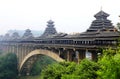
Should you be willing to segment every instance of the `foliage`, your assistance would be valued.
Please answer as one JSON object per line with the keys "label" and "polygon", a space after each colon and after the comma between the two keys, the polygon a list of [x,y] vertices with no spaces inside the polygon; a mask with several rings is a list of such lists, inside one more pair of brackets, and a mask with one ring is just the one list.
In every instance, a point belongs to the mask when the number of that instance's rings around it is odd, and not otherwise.
{"label": "foliage", "polygon": [[15,79],[16,78],[18,73],[17,68],[17,58],[15,54],[11,53],[8,54],[4,56],[2,55],[0,58],[0,79]]}
{"label": "foliage", "polygon": [[97,77],[97,73],[96,72],[99,68],[98,64],[97,63],[90,60],[89,60],[86,59],[82,60],[80,64],[76,67],[76,70],[74,74],[78,75],[79,77],[80,75],[80,79],[96,79]]}
{"label": "foliage", "polygon": [[46,68],[49,64],[56,63],[56,61],[49,57],[48,56],[40,55],[37,61],[34,63],[30,73],[30,75],[34,75],[32,76],[39,75],[41,73],[42,69]]}
{"label": "foliage", "polygon": [[40,79],[40,76],[21,76],[17,79]]}
{"label": "foliage", "polygon": [[42,79],[61,79],[62,75],[65,74],[69,74],[73,73],[75,69],[76,63],[72,62],[71,63],[69,62],[60,62],[59,64],[55,63],[57,64],[50,65],[45,69],[42,71]]}
{"label": "foliage", "polygon": [[120,60],[119,62],[120,58],[120,52],[119,54],[120,49],[118,50],[119,49],[114,50],[110,48],[108,50],[104,50],[103,53],[102,59],[101,57],[98,62],[98,63],[100,66],[100,68],[97,72],[99,76],[98,79],[119,79],[120,77],[119,73],[120,75]]}
{"label": "foliage", "polygon": [[70,74],[68,75],[62,75],[61,79],[80,79],[80,76],[75,75],[71,74],[73,75]]}
{"label": "foliage", "polygon": [[42,79],[119,79],[120,77],[120,51],[119,46],[115,49],[110,48],[108,49],[104,49],[97,62],[92,61],[85,59],[80,62],[80,64],[75,63],[71,62],[62,62],[58,64],[54,64],[49,66],[45,69],[42,72]]}
{"label": "foliage", "polygon": [[41,78],[46,79],[95,79],[97,77],[96,70],[98,69],[98,65],[95,63],[86,59],[82,61],[81,64],[79,64],[72,62],[62,62],[58,64],[55,64],[51,65],[46,69],[42,72],[42,76],[44,76]]}

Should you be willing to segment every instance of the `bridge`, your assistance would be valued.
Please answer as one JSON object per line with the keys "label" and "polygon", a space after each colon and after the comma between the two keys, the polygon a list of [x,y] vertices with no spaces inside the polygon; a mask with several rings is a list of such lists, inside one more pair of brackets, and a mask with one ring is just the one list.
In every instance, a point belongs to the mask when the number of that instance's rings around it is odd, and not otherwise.
{"label": "bridge", "polygon": [[107,48],[111,46],[114,48],[115,48],[117,43],[117,39],[119,38],[119,33],[116,28],[112,25],[111,21],[106,18],[110,15],[103,11],[99,11],[98,13],[93,16],[97,19],[93,20],[90,26],[85,32],[78,34],[79,33],[72,35],[64,33],[57,33],[57,32],[54,26],[54,22],[51,20],[49,20],[46,28],[44,32],[41,36],[37,37],[34,37],[30,29],[27,29],[21,38],[17,32],[16,32],[11,35],[7,34],[5,36],[1,36],[0,39],[0,48],[3,52],[8,53],[14,53],[17,55],[18,59],[18,69],[20,74],[25,73],[27,74],[25,75],[29,75],[31,69],[33,64],[37,59],[39,56],[40,55],[45,55],[50,57],[59,62],[62,61],[73,61],[79,63],[82,59],[87,58],[93,60],[97,60],[97,56],[101,53],[100,48]]}

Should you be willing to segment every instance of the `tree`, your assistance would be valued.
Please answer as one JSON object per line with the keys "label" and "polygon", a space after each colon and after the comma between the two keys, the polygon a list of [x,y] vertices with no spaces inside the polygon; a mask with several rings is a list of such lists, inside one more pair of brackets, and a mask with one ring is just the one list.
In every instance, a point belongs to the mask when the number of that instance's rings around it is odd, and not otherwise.
{"label": "tree", "polygon": [[99,65],[95,62],[87,59],[83,59],[85,60],[82,60],[80,64],[76,67],[76,71],[73,73],[76,75],[81,77],[78,79],[96,79],[97,77],[97,73],[95,72],[99,69]]}
{"label": "tree", "polygon": [[49,57],[48,56],[40,55],[37,61],[34,63],[30,73],[30,75],[34,75],[32,76],[37,75],[39,75],[42,71],[42,70],[48,66],[49,65],[53,63],[56,63],[56,61]]}
{"label": "tree", "polygon": [[[45,69],[42,73],[43,78],[41,79],[119,79],[120,77],[120,44],[117,44],[117,47],[113,49],[114,48],[110,47],[107,49],[103,49],[102,51],[102,55],[100,55],[100,56],[96,62],[85,59],[80,62],[80,64],[75,63],[71,62],[62,62],[58,64],[55,64],[48,66],[49,67]],[[119,41],[118,43],[120,43]]]}
{"label": "tree", "polygon": [[95,72],[99,69],[99,65],[98,67],[97,63],[94,62],[86,59],[84,60],[79,64],[78,64],[74,62],[62,62],[58,64],[55,64],[48,66],[49,67],[45,69],[42,73],[43,78],[41,79],[96,79],[97,77],[97,73]]}
{"label": "tree", "polygon": [[103,51],[103,54],[101,58],[99,59],[98,64],[100,65],[100,69],[97,71],[98,77],[98,79],[119,79],[120,77],[119,73],[120,75],[120,49],[116,48],[118,49],[113,49],[109,48],[109,49]]}
{"label": "tree", "polygon": [[73,62],[61,62],[59,63],[55,63],[57,64],[50,65],[45,69],[42,71],[42,79],[61,79],[62,76],[67,74],[71,74],[75,71],[75,67],[77,64]]}
{"label": "tree", "polygon": [[17,56],[14,54],[12,53],[10,53],[4,56],[0,57],[0,79],[16,79],[17,75],[18,75],[17,64]]}

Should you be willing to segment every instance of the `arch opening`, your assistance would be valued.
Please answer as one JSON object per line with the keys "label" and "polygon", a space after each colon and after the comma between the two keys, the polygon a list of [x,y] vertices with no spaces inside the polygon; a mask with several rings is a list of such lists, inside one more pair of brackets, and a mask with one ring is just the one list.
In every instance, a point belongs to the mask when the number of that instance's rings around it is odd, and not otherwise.
{"label": "arch opening", "polygon": [[22,73],[23,69],[26,71],[26,75],[29,75],[30,70],[33,64],[37,59],[39,55],[42,55],[47,56],[53,59],[58,62],[60,62],[65,61],[63,59],[59,57],[59,55],[51,51],[42,49],[37,49],[35,50],[30,52],[23,60],[19,66],[19,73]]}
{"label": "arch opening", "polygon": [[50,65],[54,63],[59,63],[50,57],[43,55],[39,55],[37,56],[38,58],[37,59],[33,64],[30,70],[30,75],[33,76],[40,75],[43,69],[46,69],[48,65]]}

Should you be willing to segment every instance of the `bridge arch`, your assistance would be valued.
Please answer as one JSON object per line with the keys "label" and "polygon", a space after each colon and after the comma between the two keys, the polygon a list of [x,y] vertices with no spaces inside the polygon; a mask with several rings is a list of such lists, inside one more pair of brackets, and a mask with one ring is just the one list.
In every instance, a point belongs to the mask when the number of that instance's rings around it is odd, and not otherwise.
{"label": "bridge arch", "polygon": [[60,56],[55,53],[49,50],[39,49],[35,49],[37,50],[34,50],[27,54],[29,55],[25,56],[23,60],[19,66],[19,72],[21,72],[22,68],[27,61],[28,59],[29,61],[29,58],[35,55],[44,55],[48,56],[57,61],[60,62],[65,61],[63,59],[59,57]]}

